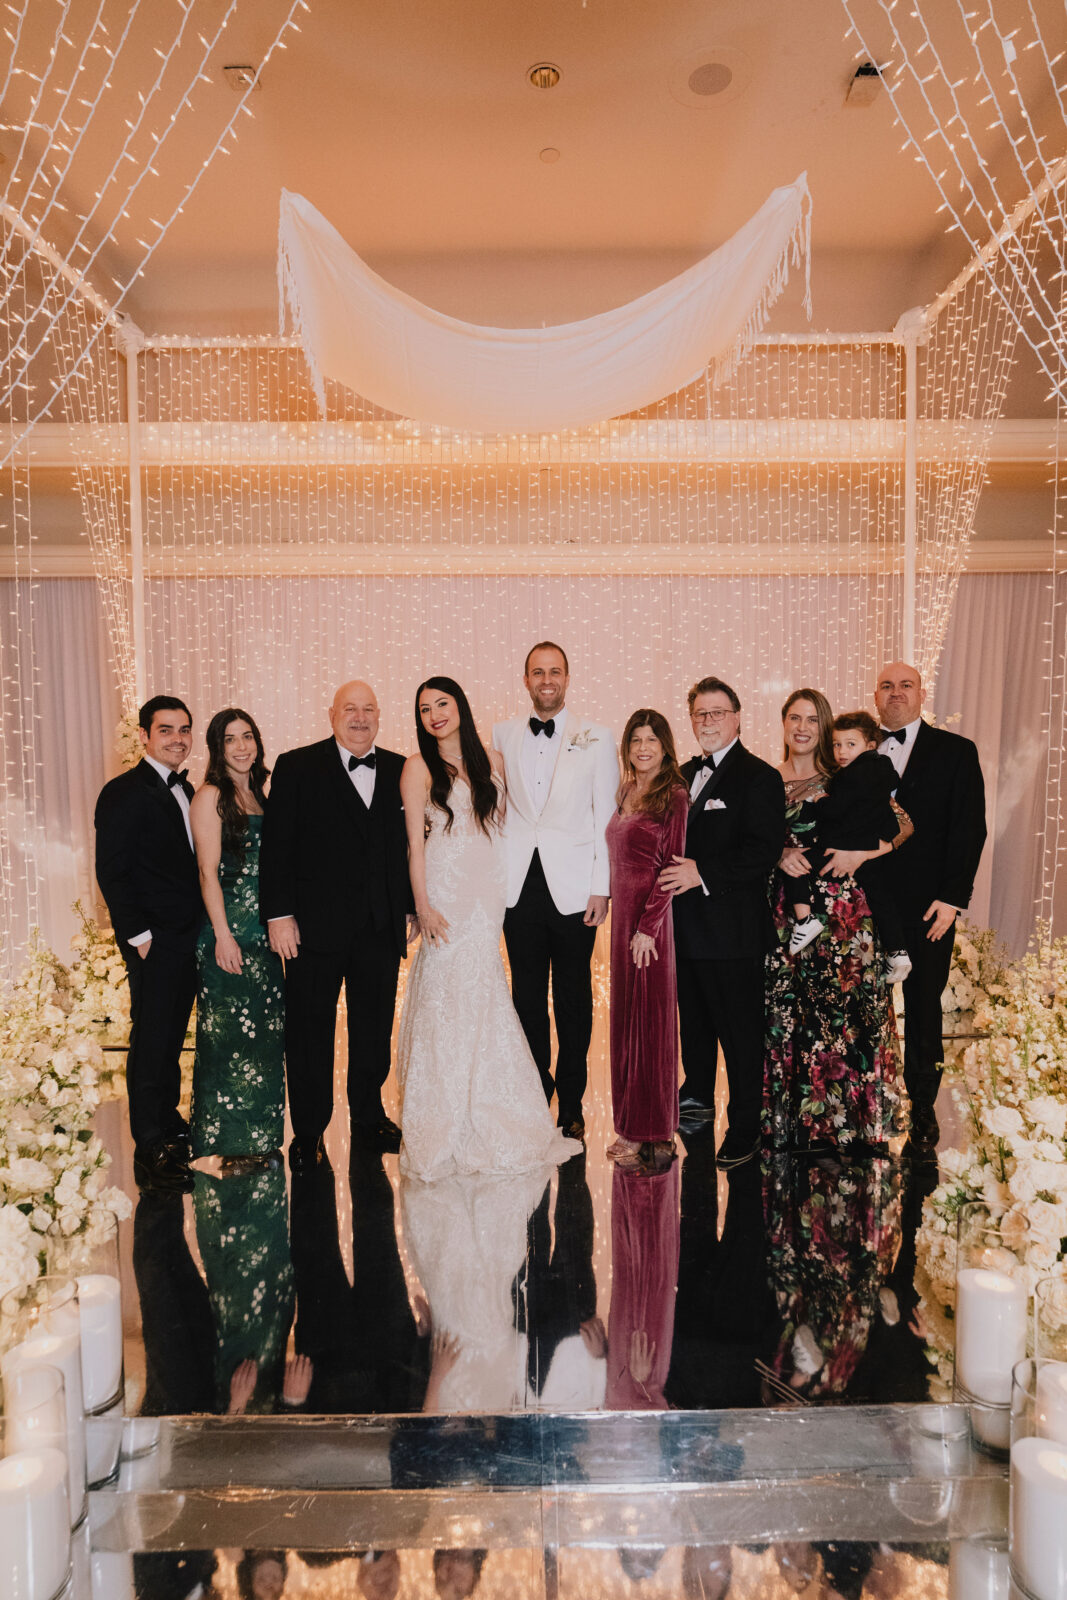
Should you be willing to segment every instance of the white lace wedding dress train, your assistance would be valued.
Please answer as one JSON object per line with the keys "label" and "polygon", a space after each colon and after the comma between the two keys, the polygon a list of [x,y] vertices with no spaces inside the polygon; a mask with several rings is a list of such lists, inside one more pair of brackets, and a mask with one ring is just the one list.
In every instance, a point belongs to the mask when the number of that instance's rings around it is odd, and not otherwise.
{"label": "white lace wedding dress train", "polygon": [[448,920],[447,944],[421,942],[410,973],[400,1025],[398,1057],[402,1143],[399,1166],[406,1175],[430,1181],[453,1174],[514,1174],[560,1163],[583,1148],[555,1129],[526,1039],[513,1006],[500,953],[500,939],[506,902],[506,867],[503,843],[498,830],[487,836],[477,824],[467,784],[456,781],[449,796],[455,822],[446,833],[444,813],[427,803],[426,884],[428,901]]}

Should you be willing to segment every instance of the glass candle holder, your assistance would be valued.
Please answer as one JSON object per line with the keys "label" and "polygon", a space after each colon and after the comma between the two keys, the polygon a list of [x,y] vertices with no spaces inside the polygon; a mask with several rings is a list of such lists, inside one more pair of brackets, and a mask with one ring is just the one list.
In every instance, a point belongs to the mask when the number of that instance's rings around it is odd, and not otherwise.
{"label": "glass candle holder", "polygon": [[1034,1356],[1039,1362],[1049,1360],[1067,1364],[1067,1269],[1061,1264],[1055,1270],[1038,1281],[1034,1291]]}
{"label": "glass candle holder", "polygon": [[1008,1546],[1005,1540],[986,1537],[976,1537],[971,1539],[953,1541],[950,1546],[948,1580],[948,1600],[1010,1600],[1010,1571]]}
{"label": "glass candle holder", "polygon": [[52,1240],[49,1251],[49,1272],[77,1278],[81,1324],[83,1399],[85,1414],[94,1416],[111,1411],[123,1397],[123,1330],[117,1221],[111,1215],[90,1234]]}
{"label": "glass candle holder", "polygon": [[58,1368],[63,1375],[70,1491],[70,1509],[73,1526],[79,1525],[87,1510],[85,1429],[82,1399],[80,1320],[77,1285],[72,1278],[49,1275],[40,1278],[30,1285],[10,1292],[0,1303],[0,1373],[6,1382],[9,1373],[41,1366]]}
{"label": "glass candle holder", "polygon": [[1010,1444],[1012,1371],[1017,1362],[1026,1357],[1030,1299],[1025,1261],[1028,1229],[1025,1218],[1013,1217],[994,1223],[983,1205],[961,1207],[957,1240],[954,1385],[957,1399],[970,1407],[972,1435],[978,1447],[998,1455],[1006,1455]]}
{"label": "glass candle holder", "polygon": [[1055,1600],[1067,1593],[1067,1387],[1063,1387],[1067,1363],[1030,1359],[1019,1362],[1013,1372],[1011,1428],[1009,1548],[1012,1581],[1022,1600]]}

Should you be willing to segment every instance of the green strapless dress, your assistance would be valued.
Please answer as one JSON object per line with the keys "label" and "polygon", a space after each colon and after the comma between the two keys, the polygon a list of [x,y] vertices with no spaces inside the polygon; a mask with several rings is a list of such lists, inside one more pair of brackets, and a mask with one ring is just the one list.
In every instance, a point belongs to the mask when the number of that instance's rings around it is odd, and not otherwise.
{"label": "green strapless dress", "polygon": [[270,950],[267,934],[259,919],[259,856],[263,818],[250,815],[243,861],[224,849],[219,870],[228,924],[241,950],[244,963],[240,975],[226,973],[216,964],[214,931],[208,922],[200,934],[197,951],[198,986],[191,1122],[193,1156],[263,1154],[281,1147],[284,1130],[284,989],[282,960]]}

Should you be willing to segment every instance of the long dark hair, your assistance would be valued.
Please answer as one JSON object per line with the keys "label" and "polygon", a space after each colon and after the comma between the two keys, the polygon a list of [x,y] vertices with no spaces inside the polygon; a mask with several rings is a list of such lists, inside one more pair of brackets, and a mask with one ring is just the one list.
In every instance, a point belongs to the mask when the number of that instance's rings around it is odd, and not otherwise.
{"label": "long dark hair", "polygon": [[236,786],[227,769],[225,758],[225,736],[228,726],[235,721],[243,721],[252,731],[256,744],[256,758],[249,772],[250,791],[262,809],[265,805],[264,785],[270,769],[265,764],[263,740],[254,719],[245,711],[232,707],[218,712],[212,718],[205,733],[209,757],[205,780],[218,790],[217,809],[222,822],[222,845],[243,860],[247,839],[247,815],[238,798]]}
{"label": "long dark hair", "polygon": [[630,747],[633,736],[638,729],[648,727],[663,747],[663,760],[646,793],[636,800],[634,808],[662,819],[667,814],[673,789],[686,786],[678,764],[673,734],[665,715],[653,709],[643,708],[634,712],[628,720],[621,740],[621,754],[623,777],[619,793],[620,805],[623,796],[637,778],[630,761]]}
{"label": "long dark hair", "polygon": [[[804,699],[812,703],[815,708],[818,720],[818,738],[814,756],[816,770],[828,778],[838,770],[833,751],[833,712],[828,700],[822,692],[809,687],[801,687],[791,693],[783,705],[781,713],[783,725],[786,715],[797,701]],[[789,760],[790,754],[788,743],[783,739],[783,761]]]}
{"label": "long dark hair", "polygon": [[461,754],[470,786],[472,807],[479,826],[488,835],[493,823],[499,820],[500,804],[499,792],[494,781],[490,757],[479,736],[465,692],[454,679],[440,675],[427,678],[418,688],[415,699],[415,719],[419,749],[431,775],[430,800],[448,816],[444,831],[450,831],[455,815],[447,802],[458,771],[442,757],[437,741],[423,725],[419,712],[419,702],[425,689],[434,689],[449,695],[455,700],[459,714],[459,730]]}

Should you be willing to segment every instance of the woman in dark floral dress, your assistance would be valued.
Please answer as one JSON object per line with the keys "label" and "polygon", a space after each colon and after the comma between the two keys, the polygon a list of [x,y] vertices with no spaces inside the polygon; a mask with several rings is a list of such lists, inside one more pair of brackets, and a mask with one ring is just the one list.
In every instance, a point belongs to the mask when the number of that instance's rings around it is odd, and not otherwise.
{"label": "woman in dark floral dress", "polygon": [[794,692],[783,706],[784,755],[781,770],[786,789],[788,840],[771,898],[778,944],[767,960],[767,1024],[764,1102],[764,1130],[773,1148],[881,1149],[901,1128],[898,1046],[891,991],[883,976],[883,955],[863,888],[850,876],[826,875],[815,880],[816,914],[826,920],[827,932],[790,960],[788,952],[792,923],[788,877],[797,852],[811,836],[815,811],[833,771],[831,707],[819,691],[805,687]]}
{"label": "woman in dark floral dress", "polygon": [[219,1155],[225,1160],[267,1156],[281,1146],[284,1127],[284,995],[282,960],[272,952],[259,918],[259,858],[267,769],[259,730],[249,714],[232,707],[215,715],[207,730],[209,761],[204,783],[190,807],[203,898],[209,920],[200,934],[197,952],[198,983],[191,1136],[194,1157]]}

